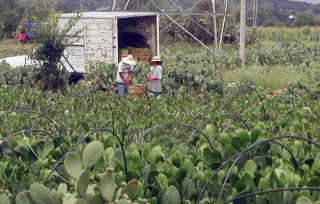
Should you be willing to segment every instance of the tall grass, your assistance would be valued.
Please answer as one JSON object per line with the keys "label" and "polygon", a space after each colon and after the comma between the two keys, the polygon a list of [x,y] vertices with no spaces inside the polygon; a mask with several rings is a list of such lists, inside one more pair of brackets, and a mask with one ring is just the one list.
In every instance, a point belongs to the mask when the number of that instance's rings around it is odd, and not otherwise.
{"label": "tall grass", "polygon": [[252,82],[257,85],[274,90],[281,88],[285,88],[289,87],[290,83],[299,81],[308,84],[310,83],[310,79],[306,73],[302,71],[293,66],[287,66],[277,65],[279,66],[267,67],[249,67],[241,68],[233,70],[228,70],[224,72],[224,77],[229,81],[248,81]]}
{"label": "tall grass", "polygon": [[316,42],[320,40],[320,27],[316,27],[304,26],[306,27],[296,28],[276,27],[264,27],[258,28],[258,37],[259,41],[263,42],[264,41],[294,41],[298,42],[305,41],[309,41]]}

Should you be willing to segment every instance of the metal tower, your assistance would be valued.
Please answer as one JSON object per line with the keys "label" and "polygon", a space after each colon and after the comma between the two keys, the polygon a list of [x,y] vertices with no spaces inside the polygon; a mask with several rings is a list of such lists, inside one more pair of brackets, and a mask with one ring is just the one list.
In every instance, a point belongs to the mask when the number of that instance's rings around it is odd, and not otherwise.
{"label": "metal tower", "polygon": [[[251,20],[252,22],[252,24],[248,24],[256,27],[258,26],[258,0],[246,0],[246,14],[247,20]],[[232,5],[233,9],[235,12],[240,11],[240,1],[238,0],[229,0]]]}
{"label": "metal tower", "polygon": [[[189,35],[193,38],[199,43],[205,47],[210,51],[214,53],[220,50],[224,35],[227,18],[229,16],[233,17],[235,21],[233,21],[235,29],[237,28],[236,23],[235,15],[240,9],[240,0],[212,0],[212,13],[194,13],[189,10],[184,11],[178,4],[180,0],[167,0],[171,4],[165,8],[160,8],[154,0],[149,0],[158,10],[160,15],[164,16],[171,21],[170,25],[174,24],[183,30]],[[177,21],[182,18],[188,18],[192,21],[198,26],[205,32],[210,35],[214,37],[215,50],[213,50],[206,45],[200,40],[198,39],[182,25]],[[247,2],[246,13],[247,19],[252,20],[252,26],[257,26],[257,8],[258,0],[244,0]],[[212,33],[197,22],[193,18],[189,17],[195,15],[212,16],[213,22],[214,33]],[[122,8],[117,7],[117,1],[121,0],[113,0],[112,10],[126,10],[131,0],[125,0],[122,3]],[[223,13],[216,13],[216,4],[223,2]],[[140,0],[132,0],[135,5],[135,10],[139,11]],[[217,29],[217,17],[223,18],[221,27]],[[159,30],[164,31],[168,26]],[[198,1],[194,6],[200,2]],[[218,37],[218,33],[221,35]],[[217,44],[219,39],[219,45]],[[237,33],[237,30],[234,32]]]}

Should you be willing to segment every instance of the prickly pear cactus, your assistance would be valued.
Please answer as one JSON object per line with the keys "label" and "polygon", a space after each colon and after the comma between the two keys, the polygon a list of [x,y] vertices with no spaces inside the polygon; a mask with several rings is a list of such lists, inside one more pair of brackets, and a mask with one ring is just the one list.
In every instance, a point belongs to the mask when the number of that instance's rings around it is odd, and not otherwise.
{"label": "prickly pear cactus", "polygon": [[116,203],[119,204],[131,204],[131,201],[129,200],[123,199],[118,202]]}
{"label": "prickly pear cactus", "polygon": [[76,188],[77,192],[80,198],[85,198],[86,193],[89,185],[90,177],[90,172],[88,170],[84,170],[80,175],[78,181],[77,179]]}
{"label": "prickly pear cactus", "polygon": [[83,171],[83,167],[85,168],[89,168],[93,166],[100,158],[102,155],[104,151],[103,144],[99,141],[93,141],[87,145],[84,149],[82,155],[82,162],[81,160],[79,156],[79,155],[74,152],[69,153],[66,157],[65,160],[64,165],[69,176],[76,180],[78,180],[79,176],[81,175]]}
{"label": "prickly pear cactus", "polygon": [[56,204],[51,194],[50,190],[43,185],[41,184],[35,183],[30,186],[30,194],[32,199],[34,200],[35,204],[45,204],[43,203],[50,204]]}
{"label": "prickly pear cactus", "polygon": [[79,199],[74,203],[77,204],[87,204],[89,203],[85,200],[81,198]]}
{"label": "prickly pear cactus", "polygon": [[58,188],[58,192],[57,192],[59,203],[63,203],[63,199],[67,192],[67,185],[63,183],[62,183],[60,184],[59,184]]}
{"label": "prickly pear cactus", "polygon": [[132,181],[131,181],[123,188],[121,196],[123,196],[125,194],[129,196],[130,198],[134,198],[133,197],[135,194],[138,188],[138,181],[134,180]]}
{"label": "prickly pear cactus", "polygon": [[104,151],[103,145],[100,141],[96,140],[89,143],[85,148],[82,155],[82,161],[85,168],[89,168],[93,166],[100,158],[102,155]]}
{"label": "prickly pear cactus", "polygon": [[4,194],[0,194],[0,203],[3,204],[10,204],[10,200],[8,196]]}
{"label": "prickly pear cactus", "polygon": [[100,194],[96,194],[92,199],[90,203],[95,204],[105,204],[105,202],[102,198]]}
{"label": "prickly pear cactus", "polygon": [[67,172],[73,179],[77,180],[81,174],[81,173],[83,170],[82,164],[80,158],[75,152],[72,152],[68,154],[65,159],[64,165]]}
{"label": "prickly pear cactus", "polygon": [[115,155],[113,151],[111,154],[110,152],[109,161],[109,167],[111,168],[115,168]]}
{"label": "prickly pear cactus", "polygon": [[104,201],[109,202],[111,202],[113,198],[115,191],[115,182],[114,169],[109,167],[106,170],[106,172],[104,172],[99,183],[99,185],[100,193]]}
{"label": "prickly pear cactus", "polygon": [[25,193],[21,193],[17,195],[16,199],[16,203],[19,204],[31,204],[28,197]]}
{"label": "prickly pear cactus", "polygon": [[182,203],[181,202],[181,200],[179,192],[177,188],[176,187],[171,185],[167,190],[165,193],[164,198],[164,202],[162,203],[178,204]]}
{"label": "prickly pear cactus", "polygon": [[[120,187],[116,185],[116,180],[114,170],[116,164],[115,159],[115,155],[112,151],[109,156],[109,167],[107,167],[104,173],[95,175],[95,179],[98,183],[92,183],[95,181],[91,178],[91,174],[90,170],[101,157],[103,153],[103,144],[99,141],[93,141],[87,145],[84,149],[81,157],[74,152],[69,153],[66,157],[64,165],[67,172],[74,180],[70,183],[75,184],[69,190],[67,184],[62,183],[56,188],[50,190],[44,185],[35,183],[31,184],[29,191],[25,191],[17,195],[16,200],[17,204],[73,204],[103,204],[107,203],[122,204],[132,203],[130,204],[148,203],[146,199],[142,199],[143,193],[143,184],[135,180],[131,181],[128,183],[123,182]],[[7,203],[1,199],[7,199],[7,197],[3,197],[0,191],[0,204],[10,204],[10,199]]]}

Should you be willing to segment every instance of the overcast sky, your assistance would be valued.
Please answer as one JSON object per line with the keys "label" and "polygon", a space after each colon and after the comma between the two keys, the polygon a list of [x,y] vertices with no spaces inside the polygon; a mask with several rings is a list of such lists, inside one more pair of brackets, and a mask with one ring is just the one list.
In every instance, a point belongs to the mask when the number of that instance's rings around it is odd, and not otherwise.
{"label": "overcast sky", "polygon": [[290,0],[293,1],[298,1],[310,3],[316,4],[320,4],[320,0]]}

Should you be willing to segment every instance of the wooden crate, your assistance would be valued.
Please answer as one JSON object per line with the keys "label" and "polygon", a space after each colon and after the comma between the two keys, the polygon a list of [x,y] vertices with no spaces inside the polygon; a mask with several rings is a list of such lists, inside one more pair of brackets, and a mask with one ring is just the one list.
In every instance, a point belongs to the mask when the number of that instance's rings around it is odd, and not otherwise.
{"label": "wooden crate", "polygon": [[129,51],[127,50],[120,50],[118,53],[118,61],[120,62],[123,57],[127,57],[129,53]]}
{"label": "wooden crate", "polygon": [[139,57],[139,61],[144,62],[149,62],[150,61],[150,57]]}
{"label": "wooden crate", "polygon": [[131,50],[130,49],[129,54],[133,55],[134,58],[139,57],[139,50],[135,49],[136,50]]}
{"label": "wooden crate", "polygon": [[141,85],[130,85],[128,89],[129,95],[132,97],[142,97],[146,94],[147,90],[147,86]]}
{"label": "wooden crate", "polygon": [[150,55],[139,55],[139,59],[141,59],[144,58],[142,59],[150,58]]}
{"label": "wooden crate", "polygon": [[150,49],[139,49],[139,56],[143,56],[148,55],[150,56]]}
{"label": "wooden crate", "polygon": [[150,49],[148,48],[140,48],[139,50],[139,54],[150,54]]}
{"label": "wooden crate", "polygon": [[140,48],[139,51],[139,58],[149,58],[151,53],[150,50],[151,49],[145,48]]}
{"label": "wooden crate", "polygon": [[118,54],[120,55],[118,56],[123,55],[125,57],[126,56],[130,53],[129,52],[128,50],[120,50]]}

